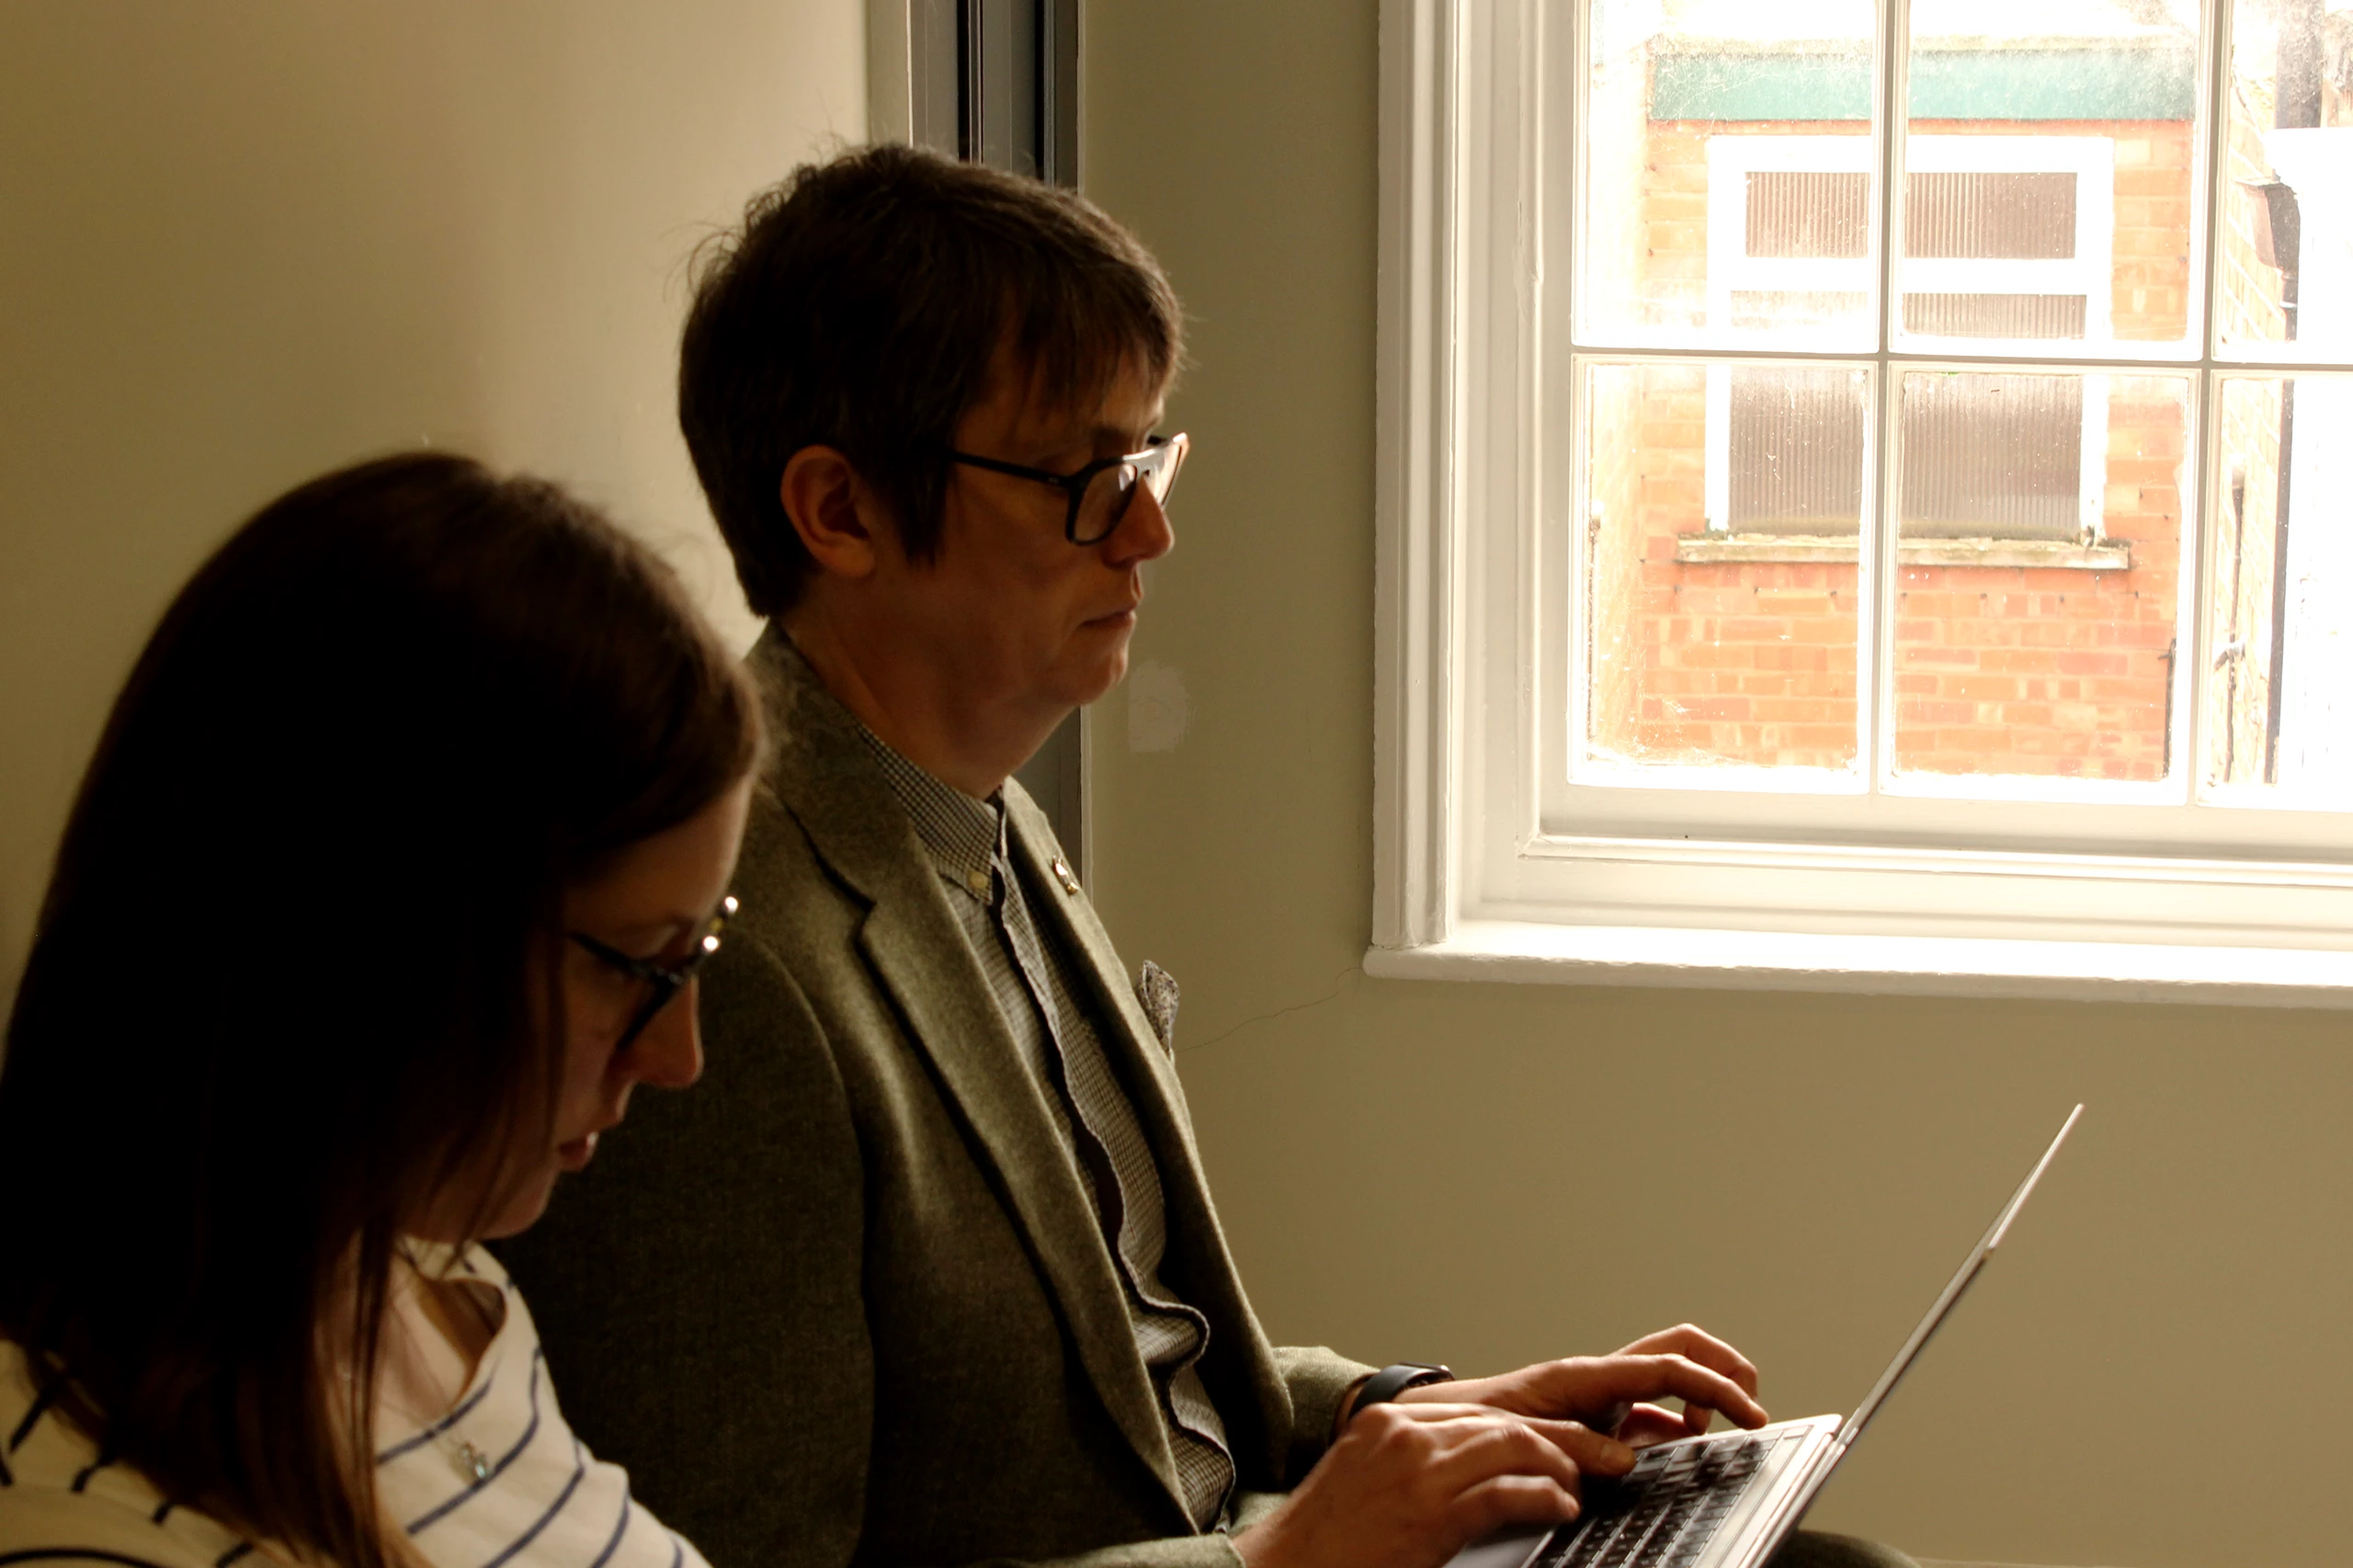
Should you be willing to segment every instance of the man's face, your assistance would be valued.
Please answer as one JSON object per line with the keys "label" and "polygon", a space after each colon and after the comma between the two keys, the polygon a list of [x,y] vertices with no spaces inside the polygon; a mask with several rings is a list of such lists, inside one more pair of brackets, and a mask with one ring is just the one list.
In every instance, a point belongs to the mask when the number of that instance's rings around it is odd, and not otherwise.
{"label": "man's face", "polygon": [[[1097,544],[1074,547],[1065,539],[1066,494],[1035,480],[954,463],[949,470],[938,551],[928,562],[910,563],[892,550],[883,571],[902,580],[892,585],[905,634],[922,640],[975,713],[1020,718],[1060,714],[1104,695],[1125,673],[1128,645],[1143,592],[1142,567],[1173,547],[1166,514],[1142,485],[1115,529]],[[1029,396],[1029,378],[1001,351],[987,394],[960,419],[953,440],[961,452],[1068,475],[1094,460],[1142,449],[1162,414],[1160,389],[1132,369],[1120,375],[1099,407],[1074,412],[1040,409]]]}

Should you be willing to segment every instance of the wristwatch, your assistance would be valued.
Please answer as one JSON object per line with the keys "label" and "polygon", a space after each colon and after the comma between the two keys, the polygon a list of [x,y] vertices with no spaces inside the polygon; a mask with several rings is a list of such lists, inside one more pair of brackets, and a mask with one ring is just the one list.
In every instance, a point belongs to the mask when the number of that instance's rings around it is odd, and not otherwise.
{"label": "wristwatch", "polygon": [[1454,1380],[1450,1368],[1437,1364],[1396,1363],[1385,1367],[1370,1377],[1361,1386],[1350,1412],[1350,1421],[1370,1406],[1392,1402],[1407,1389]]}

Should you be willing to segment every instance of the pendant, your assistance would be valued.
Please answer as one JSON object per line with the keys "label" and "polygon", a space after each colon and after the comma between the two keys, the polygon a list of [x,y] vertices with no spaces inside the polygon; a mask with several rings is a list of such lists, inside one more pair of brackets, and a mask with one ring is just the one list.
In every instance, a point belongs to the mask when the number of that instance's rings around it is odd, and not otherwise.
{"label": "pendant", "polygon": [[490,1480],[492,1467],[485,1454],[472,1443],[461,1438],[458,1441],[455,1457],[461,1473],[470,1477],[477,1487]]}

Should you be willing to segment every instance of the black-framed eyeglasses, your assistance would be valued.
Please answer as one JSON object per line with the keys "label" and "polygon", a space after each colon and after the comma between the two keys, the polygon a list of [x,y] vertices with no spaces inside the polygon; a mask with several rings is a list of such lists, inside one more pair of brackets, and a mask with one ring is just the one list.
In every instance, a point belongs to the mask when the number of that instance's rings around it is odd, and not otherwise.
{"label": "black-framed eyeglasses", "polygon": [[700,929],[688,956],[673,964],[662,964],[627,955],[593,937],[578,932],[571,933],[571,939],[610,970],[649,984],[649,993],[613,1047],[616,1054],[627,1050],[662,1010],[690,983],[699,970],[720,949],[725,928],[740,908],[738,900],[730,894]]}
{"label": "black-framed eyeglasses", "polygon": [[1143,450],[1096,460],[1067,475],[960,451],[949,452],[949,460],[1053,486],[1069,496],[1064,536],[1073,545],[1091,546],[1110,536],[1125,517],[1140,486],[1149,490],[1156,502],[1164,505],[1189,449],[1188,435],[1152,437]]}

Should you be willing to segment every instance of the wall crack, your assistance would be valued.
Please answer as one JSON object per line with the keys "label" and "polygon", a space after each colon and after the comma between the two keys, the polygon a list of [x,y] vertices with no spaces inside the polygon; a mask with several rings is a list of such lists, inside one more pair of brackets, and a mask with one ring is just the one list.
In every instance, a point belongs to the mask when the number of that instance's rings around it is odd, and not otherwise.
{"label": "wall crack", "polygon": [[1210,1039],[1190,1046],[1178,1046],[1176,1052],[1179,1055],[1208,1050],[1246,1028],[1290,1015],[1324,1006],[1336,1000],[1346,987],[1349,977],[1362,973],[1361,964],[1357,962],[1336,974],[1329,989],[1323,994],[1311,1000],[1284,1006],[1242,1019]]}

